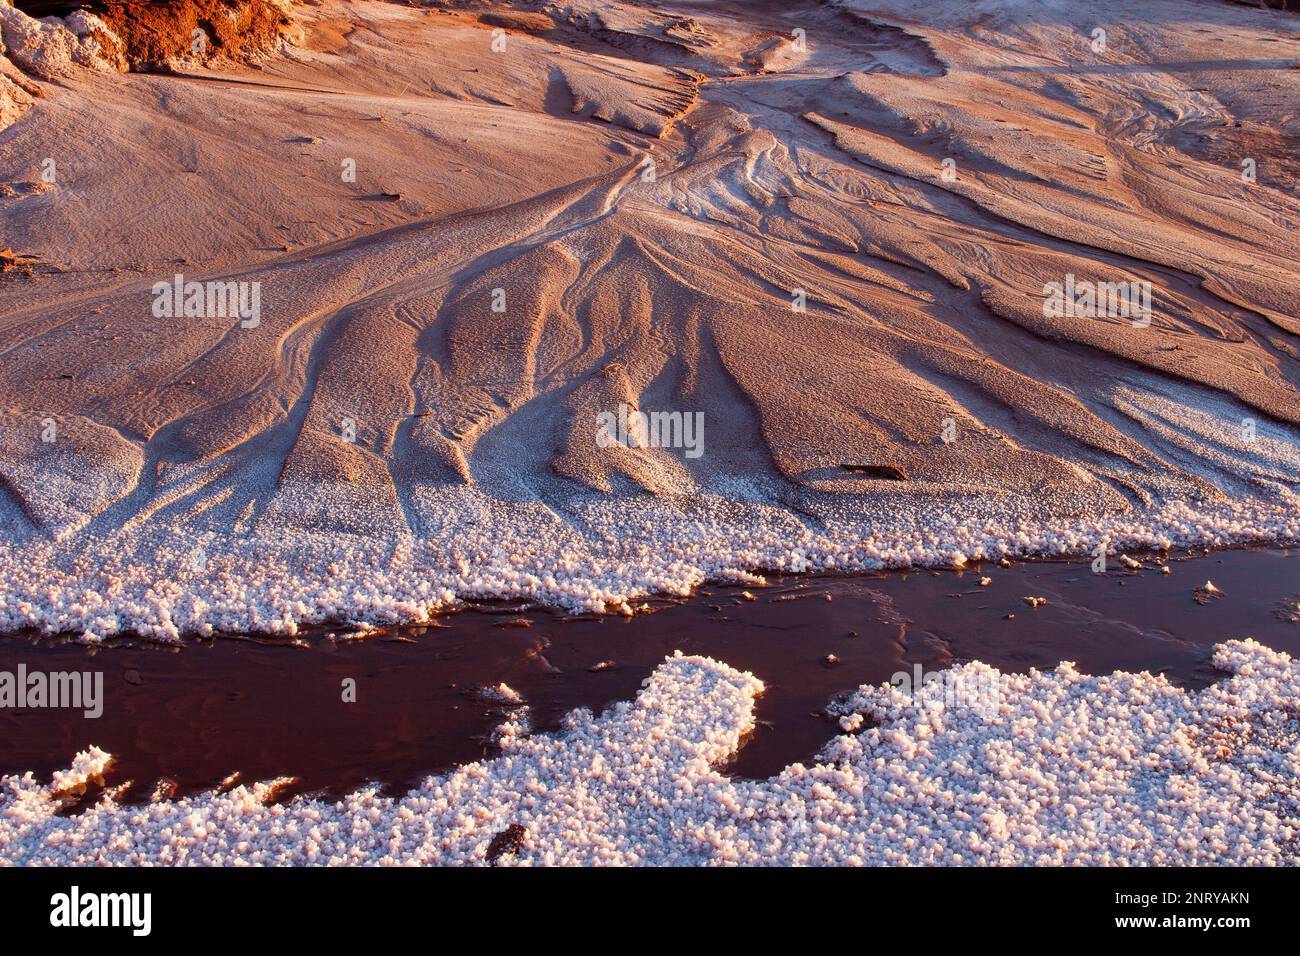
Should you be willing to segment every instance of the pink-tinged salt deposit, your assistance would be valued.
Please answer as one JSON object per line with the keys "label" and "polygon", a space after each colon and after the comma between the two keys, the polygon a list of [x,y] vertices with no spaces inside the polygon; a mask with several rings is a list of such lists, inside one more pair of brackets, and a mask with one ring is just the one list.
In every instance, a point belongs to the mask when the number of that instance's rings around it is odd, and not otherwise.
{"label": "pink-tinged salt deposit", "polygon": [[527,831],[517,849],[494,860],[501,865],[564,864],[1295,864],[1300,856],[1300,726],[1292,705],[1300,691],[1300,665],[1252,641],[1230,641],[1216,647],[1215,664],[1232,675],[1200,692],[1187,692],[1147,673],[1087,677],[1065,662],[1054,671],[1006,675],[975,662],[948,672],[949,683],[980,688],[978,699],[917,703],[896,687],[863,687],[833,708],[845,729],[810,766],[796,764],[765,781],[732,781],[718,770],[753,727],[753,701],[764,688],[756,678],[708,658],[671,656],[652,674],[634,702],[616,704],[600,716],[574,711],[559,734],[526,736],[508,722],[502,729],[503,755],[427,781],[398,800],[365,790],[332,804],[302,798],[267,806],[275,782],[173,801],[122,807],[108,794],[82,813],[60,816],[61,798],[104,772],[109,756],[91,747],[49,786],[28,776],[0,780],[0,864],[371,864],[484,863],[494,836],[515,825]]}

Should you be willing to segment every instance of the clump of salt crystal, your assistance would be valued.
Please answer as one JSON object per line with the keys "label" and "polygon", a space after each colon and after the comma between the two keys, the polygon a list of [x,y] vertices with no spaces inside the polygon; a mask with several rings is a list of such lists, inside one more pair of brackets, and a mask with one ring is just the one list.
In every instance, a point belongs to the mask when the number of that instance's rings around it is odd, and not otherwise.
{"label": "clump of salt crystal", "polygon": [[1197,603],[1203,605],[1207,604],[1214,596],[1222,593],[1220,589],[1215,586],[1212,581],[1207,580],[1204,585],[1194,590],[1193,596]]}
{"label": "clump of salt crystal", "polygon": [[112,755],[95,746],[91,746],[87,750],[79,752],[68,769],[57,771],[53,774],[49,790],[52,795],[58,797],[72,794],[81,795],[85,793],[89,782],[100,786],[104,784],[103,774],[112,760]]}
{"label": "clump of salt crystal", "polygon": [[523,696],[503,682],[494,686],[484,687],[480,691],[480,696],[485,700],[493,702],[517,705],[523,703]]}

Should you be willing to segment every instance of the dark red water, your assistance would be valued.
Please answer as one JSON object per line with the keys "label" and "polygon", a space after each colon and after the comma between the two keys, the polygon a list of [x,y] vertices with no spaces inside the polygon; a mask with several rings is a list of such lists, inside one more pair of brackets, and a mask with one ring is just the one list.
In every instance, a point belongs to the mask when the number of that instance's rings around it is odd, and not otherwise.
{"label": "dark red water", "polygon": [[[97,650],[33,639],[0,638],[0,670],[103,670],[105,711],[96,721],[70,710],[0,710],[0,772],[50,773],[91,743],[117,755],[109,782],[135,781],[134,796],[146,798],[159,778],[171,778],[182,793],[209,788],[237,770],[245,781],[289,775],[301,778],[296,790],[341,793],[370,780],[400,791],[428,773],[492,754],[488,736],[507,711],[483,700],[478,688],[504,681],[528,699],[536,729],[553,728],[564,711],[630,699],[657,663],[674,650],[714,657],[758,675],[768,687],[758,706],[759,727],[730,770],[760,778],[813,755],[837,729],[821,712],[829,697],[863,683],[879,683],[919,662],[929,670],[976,657],[1005,670],[1052,667],[1065,658],[1091,673],[1146,669],[1195,688],[1215,680],[1210,648],[1223,639],[1249,637],[1293,654],[1300,653],[1300,551],[1260,550],[1172,560],[1170,576],[1153,569],[1093,575],[1086,561],[874,576],[773,578],[746,601],[740,587],[710,587],[685,602],[654,601],[655,613],[632,618],[569,619],[544,611],[519,614],[504,608],[470,610],[446,617],[438,627],[401,629],[360,640],[333,640],[320,631],[300,646],[226,638],[174,648],[129,641]],[[1222,593],[1205,604],[1196,603],[1193,590],[1211,578]],[[356,680],[357,701],[342,702],[342,681]],[[1031,610],[1023,597],[1046,596],[1049,604]],[[977,585],[982,573],[994,579],[987,589]]]}

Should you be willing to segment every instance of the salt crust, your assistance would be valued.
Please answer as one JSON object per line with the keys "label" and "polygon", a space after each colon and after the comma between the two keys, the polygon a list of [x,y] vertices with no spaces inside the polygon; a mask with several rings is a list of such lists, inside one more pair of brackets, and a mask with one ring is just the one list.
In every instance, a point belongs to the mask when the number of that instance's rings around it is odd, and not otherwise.
{"label": "salt crust", "polygon": [[[37,464],[12,455],[8,475],[31,489],[23,512],[0,496],[0,631],[31,629],[97,640],[127,631],[165,642],[223,632],[295,634],[307,625],[347,623],[359,627],[422,623],[459,602],[488,598],[519,599],[574,611],[631,614],[646,593],[685,595],[709,579],[761,585],[763,572],[853,572],[912,566],[960,566],[974,560],[1037,555],[1087,555],[1104,541],[1114,555],[1131,550],[1300,542],[1300,436],[1291,428],[1263,422],[1249,441],[1242,433],[1241,408],[1223,399],[1143,377],[1140,387],[1117,390],[1115,406],[1177,457],[1190,480],[1149,470],[1131,475],[1145,502],[1125,511],[1107,511],[1101,501],[1048,488],[1028,493],[916,481],[866,495],[825,493],[762,477],[724,479],[679,495],[603,494],[552,477],[534,500],[488,481],[471,485],[412,482],[402,521],[350,483],[279,482],[262,515],[250,520],[221,504],[186,510],[171,500],[188,489],[212,486],[217,493],[228,480],[195,465],[143,509],[130,493],[139,464],[115,432],[66,416],[59,427],[97,455],[47,454]],[[15,432],[0,430],[0,452],[10,448]]]}
{"label": "salt crust", "polygon": [[767,781],[733,781],[717,771],[754,726],[753,703],[764,687],[757,678],[705,657],[669,656],[645,683],[635,701],[616,704],[599,717],[575,710],[557,735],[501,735],[503,755],[426,781],[398,800],[365,789],[333,804],[302,798],[268,807],[276,782],[138,806],[121,806],[108,794],[84,813],[61,817],[56,794],[102,771],[108,755],[91,747],[49,787],[28,775],[0,779],[0,864],[364,864],[483,863],[491,838],[514,823],[527,830],[521,847],[497,864],[1294,864],[1300,830],[1300,726],[1292,704],[1300,691],[1300,668],[1286,655],[1245,640],[1216,646],[1214,664],[1233,675],[1201,692],[1187,692],[1150,673],[1088,677],[1064,662],[1055,671],[1004,675],[978,662],[957,668],[954,676],[994,681],[999,703],[991,712],[917,704],[896,688],[863,686],[831,709],[860,730],[833,738],[813,766],[795,764]]}
{"label": "salt crust", "polygon": [[949,566],[1004,556],[1086,554],[1104,540],[1113,551],[1190,546],[1219,547],[1254,541],[1285,543],[1300,540],[1300,511],[1289,494],[1279,500],[1171,501],[1142,511],[1065,519],[1035,518],[1031,501],[1014,501],[1004,508],[972,496],[903,494],[863,502],[811,495],[801,505],[819,521],[805,523],[785,508],[709,494],[690,501],[576,495],[563,522],[547,505],[513,502],[509,509],[474,487],[453,486],[429,492],[425,513],[445,515],[445,526],[425,529],[422,539],[387,528],[378,516],[369,534],[281,527],[235,537],[186,527],[135,526],[105,537],[86,533],[57,541],[24,534],[15,520],[7,536],[13,544],[0,550],[0,631],[33,629],[81,636],[90,642],[128,631],[162,641],[226,631],[291,634],[318,623],[419,624],[460,601],[503,596],[576,611],[632,613],[634,600],[648,593],[684,595],[707,580],[757,581],[753,572],[848,572],[914,565]]}

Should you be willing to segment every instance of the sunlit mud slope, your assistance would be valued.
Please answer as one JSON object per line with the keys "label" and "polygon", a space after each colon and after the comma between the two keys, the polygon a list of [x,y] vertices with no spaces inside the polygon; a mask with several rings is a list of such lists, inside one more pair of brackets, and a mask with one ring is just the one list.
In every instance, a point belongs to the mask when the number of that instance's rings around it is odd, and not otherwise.
{"label": "sunlit mud slope", "polygon": [[[456,599],[507,594],[575,608],[630,611],[638,595],[776,568],[845,570],[991,555],[1300,538],[1300,199],[1300,17],[1217,2],[617,2],[434,7],[326,0],[295,6],[278,48],[251,58],[180,55],[155,72],[128,71],[109,28],[73,33],[53,62],[21,13],[2,6],[9,100],[0,148],[4,267],[0,297],[0,627],[156,635],[230,628],[285,631],[317,619],[419,620]],[[654,427],[638,441],[617,426],[642,412]]]}

